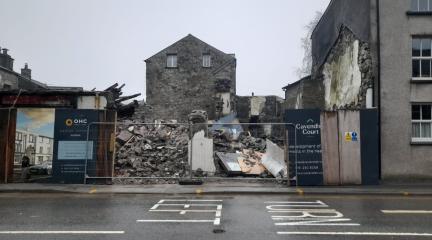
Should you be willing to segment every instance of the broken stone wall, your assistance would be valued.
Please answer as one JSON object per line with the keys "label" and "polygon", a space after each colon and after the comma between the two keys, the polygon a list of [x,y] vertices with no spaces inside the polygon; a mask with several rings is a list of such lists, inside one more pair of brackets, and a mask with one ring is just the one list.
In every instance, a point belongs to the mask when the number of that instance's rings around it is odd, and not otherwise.
{"label": "broken stone wall", "polygon": [[[241,123],[279,123],[283,121],[283,99],[277,96],[236,96],[236,108],[237,116]],[[275,126],[269,125],[265,126],[261,125],[251,125],[245,126],[247,131],[251,131],[252,135],[257,137],[272,136],[278,132],[279,126]]]}
{"label": "broken stone wall", "polygon": [[312,35],[312,58],[313,62],[312,71],[312,80],[307,84],[316,84],[315,87],[310,86],[308,94],[307,89],[303,91],[303,100],[304,104],[303,108],[309,108],[313,107],[327,110],[340,109],[357,109],[366,107],[366,92],[368,88],[372,88],[376,104],[378,91],[377,86],[377,58],[376,15],[376,1],[372,0],[366,0],[362,1],[354,0],[333,0],[329,5],[320,21],[317,25]]}
{"label": "broken stone wall", "polygon": [[283,109],[298,109],[302,108],[302,97],[303,79],[284,87],[285,95],[285,100],[283,104]]}
{"label": "broken stone wall", "polygon": [[[156,119],[164,119],[166,120],[175,119],[181,122],[186,122],[188,114],[193,110],[199,109],[208,112],[209,119],[213,120],[219,117],[223,111],[227,112],[227,107],[220,108],[219,103],[226,104],[232,102],[227,100],[227,92],[233,98],[235,95],[235,82],[236,60],[234,56],[223,53],[191,35],[188,36],[163,50],[146,61],[147,70],[146,71],[146,102],[152,109],[146,117],[147,121],[152,121]],[[177,54],[177,68],[166,68],[167,54]],[[211,68],[202,67],[202,58],[203,54],[211,54]],[[221,88],[221,81],[229,86]]]}
{"label": "broken stone wall", "polygon": [[368,88],[373,88],[374,77],[373,73],[371,56],[368,43],[361,41],[353,34],[351,30],[344,26],[342,26],[339,37],[337,41],[327,57],[325,63],[319,70],[317,79],[322,79],[322,83],[323,89],[322,93],[324,98],[324,110],[349,109],[360,109],[366,107],[366,92]]}

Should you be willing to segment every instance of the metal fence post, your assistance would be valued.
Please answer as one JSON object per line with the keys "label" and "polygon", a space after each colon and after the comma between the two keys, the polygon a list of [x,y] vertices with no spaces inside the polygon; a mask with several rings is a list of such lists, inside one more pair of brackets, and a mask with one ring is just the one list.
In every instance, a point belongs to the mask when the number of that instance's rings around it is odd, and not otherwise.
{"label": "metal fence post", "polygon": [[84,173],[84,184],[86,184],[87,174],[88,155],[89,136],[90,128],[93,123],[90,123],[87,128],[86,146],[85,160]]}
{"label": "metal fence post", "polygon": [[189,123],[189,130],[190,146],[190,156],[189,171],[190,179],[194,178],[193,177],[192,169],[194,168],[192,168],[193,158],[193,128],[192,130],[193,126],[193,123]]}

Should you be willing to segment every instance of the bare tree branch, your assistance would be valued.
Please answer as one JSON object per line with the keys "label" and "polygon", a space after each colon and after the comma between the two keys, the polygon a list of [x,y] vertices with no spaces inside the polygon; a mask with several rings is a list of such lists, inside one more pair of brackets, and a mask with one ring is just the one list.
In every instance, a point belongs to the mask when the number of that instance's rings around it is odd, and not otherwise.
{"label": "bare tree branch", "polygon": [[311,40],[312,34],[316,26],[320,20],[323,14],[322,12],[317,11],[315,14],[314,18],[304,27],[306,30],[306,34],[301,40],[301,46],[303,49],[304,53],[301,67],[297,68],[296,73],[298,77],[298,78],[302,78],[311,74],[312,66],[312,42]]}

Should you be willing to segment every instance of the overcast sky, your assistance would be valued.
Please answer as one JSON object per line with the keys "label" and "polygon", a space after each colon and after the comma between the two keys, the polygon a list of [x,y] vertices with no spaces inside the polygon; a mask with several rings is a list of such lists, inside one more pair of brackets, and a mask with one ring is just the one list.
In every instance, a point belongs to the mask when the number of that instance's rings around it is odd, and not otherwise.
{"label": "overcast sky", "polygon": [[242,95],[250,95],[252,91],[257,95],[276,95],[283,96],[282,87],[289,83],[297,80],[295,69],[301,65],[303,54],[300,40],[305,34],[305,25],[313,19],[316,11],[324,11],[330,0],[328,0],[145,0],[0,0],[0,47],[8,48],[15,61],[14,67],[17,72],[28,61],[34,79],[53,85],[81,86],[88,90],[95,88],[101,90],[116,82],[125,83],[124,93],[129,94],[141,92],[145,97],[145,63],[142,61],[190,33],[226,53],[235,53],[237,58],[237,94]]}

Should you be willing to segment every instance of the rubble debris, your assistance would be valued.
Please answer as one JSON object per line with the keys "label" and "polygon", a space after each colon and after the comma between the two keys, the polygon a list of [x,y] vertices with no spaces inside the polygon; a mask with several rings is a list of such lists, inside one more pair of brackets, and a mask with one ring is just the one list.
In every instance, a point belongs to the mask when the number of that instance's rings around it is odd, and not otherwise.
{"label": "rubble debris", "polygon": [[205,136],[208,136],[208,126],[207,124],[208,120],[208,116],[206,111],[202,110],[193,110],[188,116],[188,120],[191,125],[192,123],[191,135],[195,135],[195,133],[202,131],[204,131]]}
{"label": "rubble debris", "polygon": [[[203,175],[198,172],[204,172],[207,174],[213,175],[216,171],[213,156],[213,140],[205,137],[204,129],[194,134],[192,141],[189,141],[189,150],[193,150],[191,152],[192,159],[189,159],[189,164],[191,164],[192,170],[195,171],[195,175]],[[191,148],[192,145],[192,149]]]}
{"label": "rubble debris", "polygon": [[236,153],[230,153],[220,152],[216,152],[216,155],[222,164],[225,170],[226,171],[230,174],[239,174],[242,172],[240,166],[238,162],[238,157],[239,159],[240,154]]}
{"label": "rubble debris", "polygon": [[266,142],[266,152],[263,156],[261,160],[261,161],[263,165],[274,177],[278,178],[282,178],[286,176],[287,176],[287,165],[284,159],[285,157],[284,152],[285,151],[276,144],[267,139]]}
{"label": "rubble debris", "polygon": [[112,107],[117,110],[118,117],[121,118],[132,117],[134,114],[135,110],[139,105],[137,100],[133,100],[133,101],[127,104],[123,104],[124,101],[130,100],[137,97],[141,95],[140,93],[131,95],[129,96],[122,96],[122,89],[125,85],[126,84],[122,84],[120,87],[118,83],[115,83],[103,91],[107,92],[111,92],[112,96],[111,102],[113,106]]}
{"label": "rubble debris", "polygon": [[263,174],[266,170],[266,169],[261,163],[261,158],[262,160],[263,153],[252,151],[254,150],[247,150],[245,149],[239,157],[238,160],[241,170],[244,174],[253,175],[259,175]]}
{"label": "rubble debris", "polygon": [[[117,150],[115,161],[115,177],[164,177],[168,178],[175,177],[185,177],[189,175],[188,153],[189,131],[188,126],[176,125],[174,123],[154,125],[135,125],[129,121],[118,126],[117,137]],[[136,179],[123,180],[123,183],[147,183],[148,181]],[[158,183],[163,182],[176,183],[176,181],[170,180],[166,181],[158,180]],[[126,140],[130,134],[132,137],[128,140]]]}
{"label": "rubble debris", "polygon": [[127,142],[132,138],[133,134],[126,130],[122,130],[117,136],[117,141],[121,143],[122,144],[126,143]]}
{"label": "rubble debris", "polygon": [[226,132],[230,135],[232,140],[237,140],[239,136],[243,131],[243,129],[241,125],[239,125],[239,121],[234,113],[232,113],[222,118],[213,124],[213,126],[209,129],[212,131],[221,131]]}
{"label": "rubble debris", "polygon": [[240,134],[239,140],[242,149],[251,149],[259,152],[264,153],[266,148],[266,143],[264,139],[262,138],[257,138],[253,137],[249,134],[242,134],[241,136]]}

